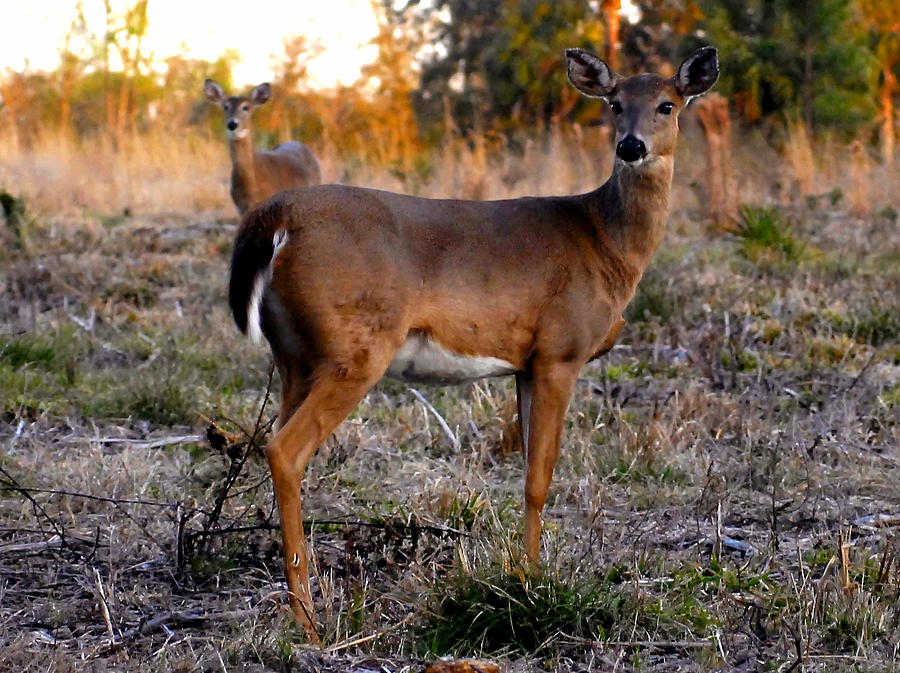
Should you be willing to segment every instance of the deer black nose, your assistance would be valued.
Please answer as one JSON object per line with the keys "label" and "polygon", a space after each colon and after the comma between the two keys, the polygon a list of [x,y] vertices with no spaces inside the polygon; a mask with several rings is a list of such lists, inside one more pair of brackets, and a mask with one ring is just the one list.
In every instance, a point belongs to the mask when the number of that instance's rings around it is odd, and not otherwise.
{"label": "deer black nose", "polygon": [[236,121],[232,119],[227,121],[227,126],[228,130],[233,131],[237,129],[238,125],[237,121]]}
{"label": "deer black nose", "polygon": [[616,149],[616,153],[618,157],[627,162],[633,162],[644,158],[647,154],[647,149],[645,143],[633,135],[629,135],[622,139],[618,144]]}

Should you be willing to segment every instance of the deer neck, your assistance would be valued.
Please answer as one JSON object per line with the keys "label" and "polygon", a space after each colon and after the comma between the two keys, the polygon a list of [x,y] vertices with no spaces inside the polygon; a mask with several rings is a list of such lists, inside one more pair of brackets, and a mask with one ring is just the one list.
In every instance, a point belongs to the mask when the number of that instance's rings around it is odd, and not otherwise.
{"label": "deer neck", "polygon": [[229,139],[229,147],[233,168],[235,175],[248,190],[254,182],[255,178],[255,164],[254,151],[251,138],[251,134],[248,132],[242,137]]}
{"label": "deer neck", "polygon": [[610,239],[617,244],[625,260],[641,273],[648,265],[664,237],[668,213],[674,160],[670,157],[656,157],[652,165],[637,169],[630,168],[616,161],[612,176],[604,185],[590,195],[595,224],[604,238]]}

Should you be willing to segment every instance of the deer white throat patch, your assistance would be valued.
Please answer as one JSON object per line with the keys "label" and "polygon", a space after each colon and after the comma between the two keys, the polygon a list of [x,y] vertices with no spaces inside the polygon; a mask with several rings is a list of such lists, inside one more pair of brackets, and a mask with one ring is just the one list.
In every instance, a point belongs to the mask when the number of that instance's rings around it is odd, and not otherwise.
{"label": "deer white throat patch", "polygon": [[483,378],[515,374],[516,369],[512,364],[504,360],[492,357],[466,356],[447,349],[425,335],[420,333],[410,333],[402,346],[397,352],[387,371],[386,376],[408,382],[438,384],[455,384],[468,382]]}

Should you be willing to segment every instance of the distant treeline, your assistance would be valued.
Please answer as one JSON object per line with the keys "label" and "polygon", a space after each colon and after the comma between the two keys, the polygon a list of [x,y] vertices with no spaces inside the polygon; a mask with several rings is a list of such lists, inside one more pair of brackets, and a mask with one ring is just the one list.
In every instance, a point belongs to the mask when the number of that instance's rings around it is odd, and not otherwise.
{"label": "distant treeline", "polygon": [[[449,137],[541,131],[558,122],[590,122],[602,109],[584,102],[565,81],[563,49],[574,46],[594,50],[626,74],[645,69],[663,72],[702,43],[719,47],[722,75],[716,90],[729,99],[734,118],[777,137],[786,124],[802,123],[813,133],[875,144],[889,163],[893,156],[900,59],[900,3],[880,0],[638,0],[639,20],[633,23],[620,15],[621,0],[435,0],[427,5],[411,0],[398,9],[392,0],[382,0],[376,8],[379,17],[378,56],[355,85],[317,91],[308,87],[307,63],[319,50],[302,35],[287,39],[275,66],[273,101],[258,112],[257,128],[270,140],[288,137],[325,145],[347,160],[379,163],[403,172],[414,170],[418,155]],[[219,116],[201,98],[202,81],[209,76],[231,89],[237,53],[225,52],[214,62],[172,56],[163,68],[153,67],[141,44],[148,27],[147,0],[141,0],[116,13],[108,2],[105,33],[90,33],[78,4],[55,71],[0,72],[0,137],[21,150],[48,138],[61,137],[81,141],[103,136],[118,144],[134,134],[161,130],[171,133],[218,133]]]}

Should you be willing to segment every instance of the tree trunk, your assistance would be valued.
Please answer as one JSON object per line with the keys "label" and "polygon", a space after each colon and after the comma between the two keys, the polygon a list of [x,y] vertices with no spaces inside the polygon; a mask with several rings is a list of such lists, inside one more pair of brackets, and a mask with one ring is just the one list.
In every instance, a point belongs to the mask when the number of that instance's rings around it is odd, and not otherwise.
{"label": "tree trunk", "polygon": [[0,77],[0,95],[4,102],[4,107],[8,120],[7,128],[10,132],[8,151],[12,155],[17,155],[21,147],[20,138],[18,109],[21,102],[15,92],[12,84]]}
{"label": "tree trunk", "polygon": [[122,49],[122,76],[120,85],[115,127],[115,136],[117,144],[121,147],[124,138],[126,122],[128,114],[129,104],[130,84],[132,75],[131,68],[127,61],[127,54]]}
{"label": "tree trunk", "polygon": [[852,212],[856,215],[863,216],[871,212],[871,178],[868,159],[866,154],[865,143],[858,137],[851,145],[851,172],[852,182],[851,205]]}
{"label": "tree trunk", "polygon": [[881,130],[880,137],[882,158],[885,166],[892,168],[895,148],[894,110],[893,95],[897,88],[897,80],[890,68],[885,68],[883,72],[883,79],[880,92],[881,120]]}
{"label": "tree trunk", "polygon": [[618,67],[619,38],[620,28],[620,24],[621,0],[604,0],[602,7],[604,13],[608,33],[607,37],[605,58],[608,65],[614,70]]}
{"label": "tree trunk", "polygon": [[64,142],[70,138],[71,134],[71,110],[70,95],[68,92],[64,92],[60,101],[60,110],[59,133],[61,141]]}
{"label": "tree trunk", "polygon": [[73,92],[77,78],[75,61],[73,55],[68,50],[68,43],[63,51],[59,73],[59,114],[58,137],[63,148],[72,135],[71,117],[72,113],[71,105]]}
{"label": "tree trunk", "polygon": [[[105,16],[105,29],[103,49],[103,76],[107,122],[107,129],[113,135],[115,131],[115,104],[111,84],[110,61],[109,51],[114,39],[114,33],[112,27],[112,8],[109,0],[104,0]],[[113,136],[114,140],[115,145],[115,136]]]}
{"label": "tree trunk", "polygon": [[802,89],[803,93],[803,112],[804,122],[807,128],[813,130],[812,108],[813,90],[813,79],[812,56],[813,48],[811,44],[807,44],[805,50],[804,68],[803,85]]}
{"label": "tree trunk", "polygon": [[707,169],[706,173],[708,197],[707,204],[707,213],[715,230],[729,230],[737,213],[737,192],[733,172],[731,150],[731,123],[727,100],[718,94],[709,94],[693,105],[707,141]]}

